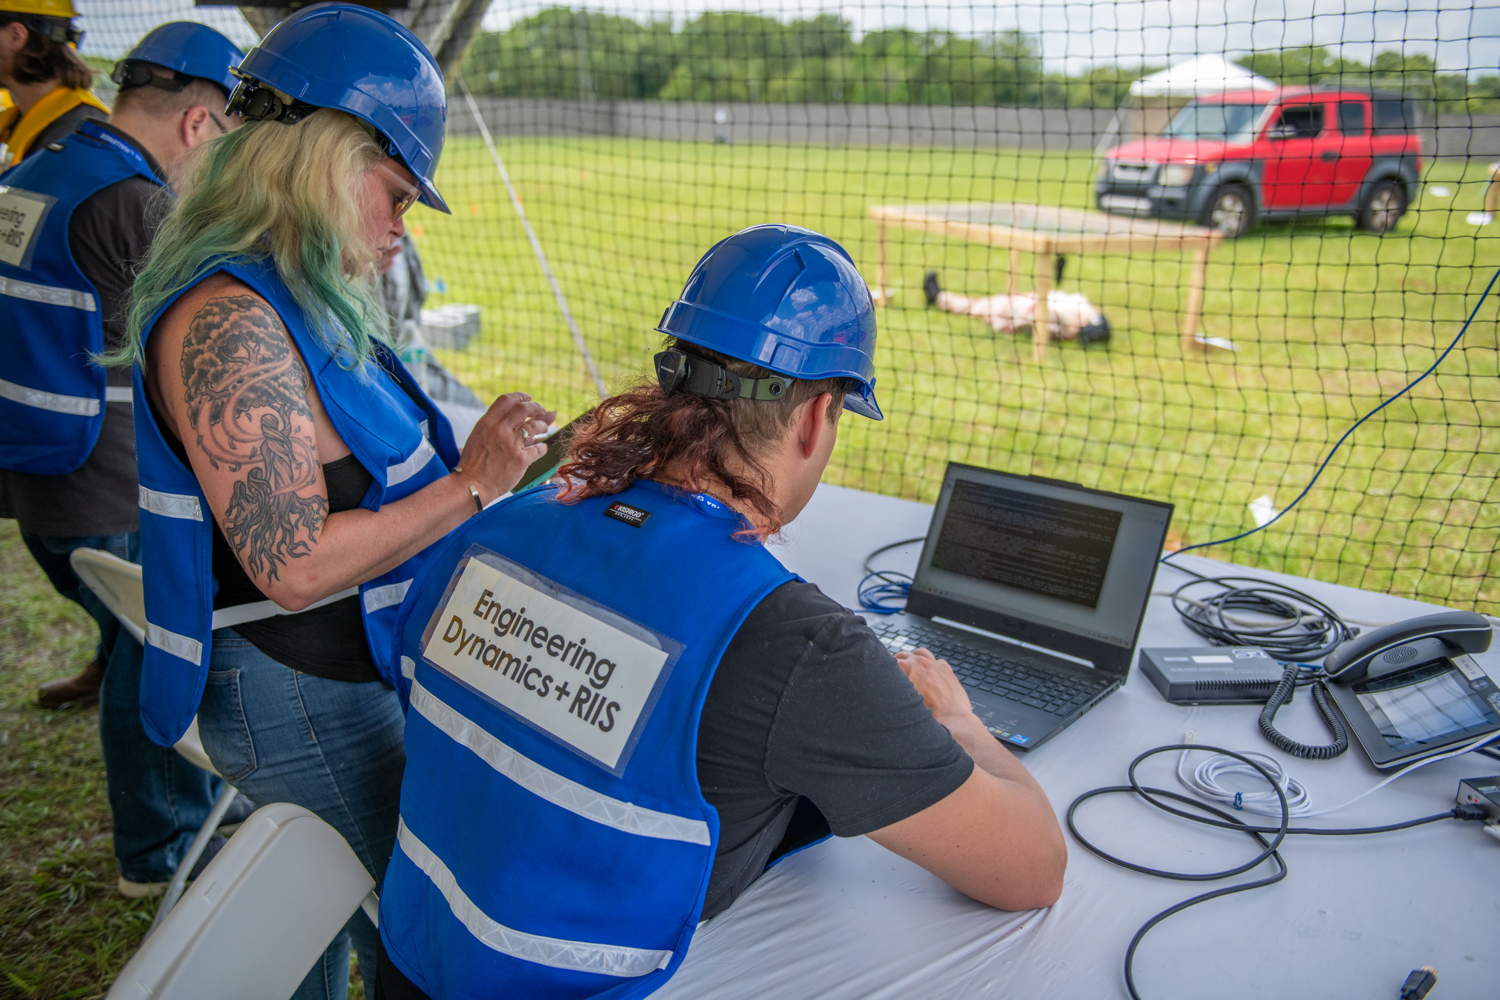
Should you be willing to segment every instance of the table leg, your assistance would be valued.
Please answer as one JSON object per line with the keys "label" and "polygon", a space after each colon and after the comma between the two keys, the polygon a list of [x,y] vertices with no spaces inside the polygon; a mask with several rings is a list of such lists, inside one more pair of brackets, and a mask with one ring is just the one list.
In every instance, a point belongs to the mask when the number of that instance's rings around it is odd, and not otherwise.
{"label": "table leg", "polygon": [[1017,290],[1017,276],[1021,267],[1020,252],[1016,247],[1011,247],[1009,251],[1009,273],[1007,277],[1007,295],[1014,296]]}
{"label": "table leg", "polygon": [[877,265],[876,288],[872,298],[877,306],[885,304],[887,296],[887,266],[886,225],[883,220],[878,220],[876,224],[877,228]]}
{"label": "table leg", "polygon": [[1207,259],[1213,244],[1204,241],[1195,251],[1193,268],[1182,325],[1183,348],[1185,352],[1200,345],[1197,339],[1203,306]]}
{"label": "table leg", "polygon": [[1036,295],[1033,324],[1033,350],[1034,360],[1039,363],[1043,361],[1050,337],[1050,319],[1048,298],[1052,286],[1056,254],[1039,252],[1034,255],[1035,277],[1035,291]]}

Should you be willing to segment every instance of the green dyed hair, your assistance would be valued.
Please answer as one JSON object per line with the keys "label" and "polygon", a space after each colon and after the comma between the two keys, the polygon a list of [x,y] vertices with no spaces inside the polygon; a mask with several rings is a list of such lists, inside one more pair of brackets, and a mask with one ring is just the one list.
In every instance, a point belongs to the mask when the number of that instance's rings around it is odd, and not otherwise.
{"label": "green dyed hair", "polygon": [[145,363],[142,341],[146,322],[176,293],[200,280],[228,256],[270,257],[295,301],[304,309],[312,330],[353,370],[371,356],[375,341],[388,339],[387,320],[374,292],[378,253],[363,236],[362,176],[386,155],[364,125],[344,113],[323,108],[295,125],[254,121],[206,144],[194,154],[178,187],[178,198],[160,227],[134,282],[124,344],[101,359],[108,364]]}

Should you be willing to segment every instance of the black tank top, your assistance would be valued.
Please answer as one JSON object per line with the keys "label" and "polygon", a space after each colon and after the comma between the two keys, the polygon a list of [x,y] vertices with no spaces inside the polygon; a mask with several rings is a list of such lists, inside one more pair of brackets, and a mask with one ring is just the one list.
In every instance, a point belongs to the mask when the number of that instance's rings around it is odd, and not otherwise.
{"label": "black tank top", "polygon": [[[299,672],[331,680],[360,682],[380,680],[366,641],[358,594],[323,606],[236,625],[236,631],[265,654]],[[267,600],[246,573],[215,522],[211,564],[219,586],[214,603],[214,609]],[[323,466],[330,514],[356,508],[374,480],[352,454]]]}

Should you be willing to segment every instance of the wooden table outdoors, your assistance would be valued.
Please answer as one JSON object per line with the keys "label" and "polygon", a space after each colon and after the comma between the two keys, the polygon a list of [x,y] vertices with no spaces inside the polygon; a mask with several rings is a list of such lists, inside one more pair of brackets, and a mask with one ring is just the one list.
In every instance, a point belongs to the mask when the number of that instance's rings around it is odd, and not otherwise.
{"label": "wooden table outdoors", "polygon": [[1033,328],[1034,357],[1039,361],[1044,357],[1050,334],[1048,299],[1058,256],[1070,253],[1125,253],[1137,251],[1194,251],[1194,265],[1181,327],[1184,350],[1199,346],[1198,327],[1202,311],[1206,266],[1209,253],[1223,237],[1215,230],[1160,221],[1050,206],[1016,203],[960,203],[946,204],[872,206],[870,214],[878,229],[877,288],[887,288],[886,230],[891,225],[935,233],[946,237],[1010,249],[1010,264],[1006,291],[1014,295],[1022,251],[1034,253],[1035,316]]}

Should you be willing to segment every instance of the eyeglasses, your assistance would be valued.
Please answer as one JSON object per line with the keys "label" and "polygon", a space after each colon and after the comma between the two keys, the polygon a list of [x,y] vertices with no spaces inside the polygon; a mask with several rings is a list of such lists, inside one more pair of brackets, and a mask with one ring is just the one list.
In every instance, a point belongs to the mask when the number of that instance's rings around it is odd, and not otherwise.
{"label": "eyeglasses", "polygon": [[401,218],[420,197],[420,189],[410,184],[386,163],[380,163],[377,168],[391,181],[397,186],[401,193],[393,196],[391,205],[393,218]]}
{"label": "eyeglasses", "polygon": [[229,129],[213,112],[209,111],[208,115],[218,129],[221,135],[228,133]]}

